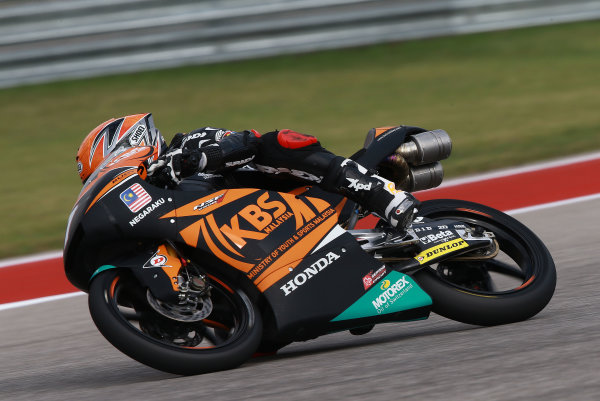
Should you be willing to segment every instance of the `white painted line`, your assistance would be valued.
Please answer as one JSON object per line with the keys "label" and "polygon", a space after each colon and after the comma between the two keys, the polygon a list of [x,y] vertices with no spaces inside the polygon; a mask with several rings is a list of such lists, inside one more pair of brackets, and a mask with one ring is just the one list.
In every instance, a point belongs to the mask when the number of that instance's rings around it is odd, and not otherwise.
{"label": "white painted line", "polygon": [[[600,159],[600,152],[595,152],[593,153],[585,154],[566,158],[531,164],[518,167],[503,169],[481,174],[467,176],[459,178],[446,180],[437,188],[444,188],[449,187],[476,182],[497,178],[505,177],[518,174],[543,170],[572,164]],[[429,191],[434,191],[436,188],[434,188]]]}
{"label": "white painted line", "polygon": [[5,310],[17,308],[43,303],[64,299],[82,295],[88,295],[83,292],[75,292],[39,298],[9,303],[4,304],[0,304],[0,311]]}
{"label": "white painted line", "polygon": [[567,205],[591,200],[600,199],[600,193],[584,196],[580,197],[567,199],[538,205],[505,211],[505,213],[510,214],[517,214],[535,211],[549,208]]}
{"label": "white painted line", "polygon": [[[444,188],[481,181],[513,175],[567,165],[582,162],[600,159],[600,152],[595,152],[554,160],[531,164],[520,167],[503,169],[481,174],[452,179],[444,181],[438,188]],[[15,265],[40,261],[62,257],[62,251],[52,251],[29,256],[0,260],[0,268]],[[517,209],[508,212],[515,214],[520,213],[521,209]],[[536,208],[542,205],[532,206],[532,208]],[[528,208],[523,208],[526,212]],[[437,188],[435,188],[429,191],[433,191]],[[545,206],[549,208],[554,206]]]}
{"label": "white painted line", "polygon": [[[505,212],[506,213],[512,215],[535,211],[549,208],[562,206],[591,200],[600,199],[600,193],[596,194],[547,203],[534,206],[510,210]],[[28,306],[36,304],[49,302],[63,299],[81,295],[88,295],[83,292],[73,292],[75,293],[70,293],[33,299],[5,304],[0,304],[0,311],[10,309]]]}
{"label": "white painted line", "polygon": [[29,263],[37,262],[45,260],[60,258],[62,257],[63,253],[62,251],[51,251],[33,255],[2,260],[0,262],[0,268]]}

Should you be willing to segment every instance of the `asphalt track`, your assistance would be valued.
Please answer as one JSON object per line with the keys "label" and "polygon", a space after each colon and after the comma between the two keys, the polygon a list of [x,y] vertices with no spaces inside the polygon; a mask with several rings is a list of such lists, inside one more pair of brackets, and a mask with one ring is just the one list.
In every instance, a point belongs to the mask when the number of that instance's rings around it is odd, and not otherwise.
{"label": "asphalt track", "polygon": [[549,306],[534,318],[522,323],[487,328],[465,325],[433,315],[426,321],[378,326],[370,333],[360,337],[340,333],[285,347],[276,356],[256,358],[235,370],[192,377],[179,377],[154,370],[129,359],[111,346],[96,330],[89,316],[85,296],[0,311],[0,400],[155,400],[180,399],[243,400],[321,399],[518,400],[600,400],[600,320],[598,316],[600,277],[598,272],[600,212],[600,198],[587,201],[518,214],[518,218],[533,229],[548,245],[558,267],[558,283],[555,295]]}
{"label": "asphalt track", "polygon": [[574,203],[568,201],[540,209],[521,209],[515,216],[535,231],[549,247],[557,266],[558,280],[556,292],[548,307],[535,317],[525,322],[502,326],[485,328],[457,323],[432,314],[427,321],[377,326],[371,333],[361,336],[340,333],[285,347],[275,356],[255,358],[235,370],[191,377],[181,377],[160,372],[135,362],[112,347],[97,331],[89,316],[85,296],[75,296],[62,300],[0,310],[0,400],[158,400],[175,399],[246,400],[363,399],[376,400],[410,399],[421,400],[600,400],[600,322],[597,305],[600,301],[598,262],[600,258],[600,196],[591,196]]}

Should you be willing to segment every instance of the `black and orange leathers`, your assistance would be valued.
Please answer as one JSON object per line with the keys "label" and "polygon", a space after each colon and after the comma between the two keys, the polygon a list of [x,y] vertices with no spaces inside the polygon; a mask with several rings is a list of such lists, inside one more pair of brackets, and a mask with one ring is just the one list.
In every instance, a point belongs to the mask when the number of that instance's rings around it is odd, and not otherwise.
{"label": "black and orange leathers", "polygon": [[[185,135],[177,133],[168,150],[181,149],[189,152],[200,151],[206,154],[208,161],[202,173],[218,173],[248,165],[263,173],[274,175],[282,175],[308,182],[326,185],[328,175],[335,160],[341,161],[343,159],[324,149],[315,137],[288,130],[273,131],[262,135],[253,130],[238,132],[208,127],[204,127],[193,131]],[[188,171],[191,180],[206,180],[206,175],[193,175]],[[185,190],[186,183],[182,185]]]}
{"label": "black and orange leathers", "polygon": [[[255,131],[236,132],[205,127],[184,135],[176,136],[170,147],[184,150],[196,166],[201,157],[197,156],[201,151],[208,160],[201,174],[192,174],[188,165],[189,178],[178,186],[184,190],[210,190],[235,187],[231,182],[219,182],[221,177],[206,174],[206,172],[221,172],[234,169],[251,164],[256,169],[264,174],[273,176],[280,175],[316,185],[327,191],[343,195],[382,217],[392,225],[401,229],[407,226],[412,218],[414,208],[418,206],[418,201],[409,194],[396,190],[394,184],[374,174],[351,160],[335,155],[322,147],[315,137],[299,133],[288,129],[270,132],[262,136]],[[260,183],[264,180],[259,176],[253,178]],[[246,184],[241,186],[255,186],[255,183]]]}
{"label": "black and orange leathers", "polygon": [[[345,205],[341,196],[325,192],[317,187],[301,187],[298,191],[280,192],[252,188],[222,190],[211,193],[162,189],[148,183],[137,168],[153,153],[151,148],[143,146],[117,156],[104,166],[95,178],[88,180],[69,218],[64,251],[65,272],[70,282],[86,292],[90,279],[104,269],[118,268],[133,275],[159,299],[174,300],[178,294],[173,288],[174,274],[168,270],[175,267],[167,255],[161,255],[161,245],[170,242],[176,245],[188,259],[200,266],[209,276],[211,271],[224,271],[253,286],[271,311],[278,330],[291,338],[306,338],[321,333],[362,325],[363,321],[330,322],[364,293],[363,276],[381,268],[381,263],[362,250],[356,240],[337,225],[340,209]],[[380,147],[394,150],[405,139],[403,131],[396,135],[376,140],[369,150]],[[137,186],[143,188],[142,206],[132,209],[124,195]],[[410,319],[424,316],[429,310],[420,308],[400,316],[383,316],[379,319]],[[379,151],[366,166],[376,165],[387,153]]]}

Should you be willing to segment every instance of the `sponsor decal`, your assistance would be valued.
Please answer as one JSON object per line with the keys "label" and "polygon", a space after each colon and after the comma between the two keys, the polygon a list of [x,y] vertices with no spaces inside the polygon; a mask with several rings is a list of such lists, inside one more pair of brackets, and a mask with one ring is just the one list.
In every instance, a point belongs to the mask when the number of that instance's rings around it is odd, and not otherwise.
{"label": "sponsor decal", "polygon": [[113,166],[114,165],[137,154],[137,153],[144,152],[148,150],[148,148],[144,147],[135,147],[122,154],[118,157],[109,163],[107,167]]}
{"label": "sponsor decal", "polygon": [[250,157],[242,160],[237,160],[225,163],[225,167],[232,167],[246,164],[253,160],[255,156],[254,155]]}
{"label": "sponsor decal", "polygon": [[380,314],[390,307],[401,298],[413,287],[412,283],[408,283],[407,276],[404,275],[392,284],[390,280],[387,279],[382,282],[380,288],[383,292],[379,294],[376,298],[371,301],[372,306],[373,306],[378,314]]}
{"label": "sponsor decal", "polygon": [[396,189],[394,184],[393,182],[389,182],[386,186],[387,189],[390,193],[395,195],[399,193],[401,193],[404,191]]}
{"label": "sponsor decal", "polygon": [[358,183],[359,179],[346,178],[349,182],[350,180],[350,185],[347,187],[350,189],[354,189],[355,193],[356,192],[360,190],[370,191],[373,183],[365,184]]}
{"label": "sponsor decal", "polygon": [[141,212],[137,215],[131,220],[129,222],[130,226],[133,227],[156,209],[165,203],[165,198],[161,198],[156,201],[147,207]]}
{"label": "sponsor decal", "polygon": [[198,132],[200,133],[189,134],[185,135],[182,140],[181,145],[180,147],[183,148],[186,143],[191,140],[201,138],[207,135],[206,132]]}
{"label": "sponsor decal", "polygon": [[[410,277],[399,272],[391,270],[384,278],[380,285],[372,287],[362,296],[334,319],[332,321],[338,321],[349,320],[399,312],[431,305],[432,301],[430,296],[420,288],[418,284]],[[425,318],[429,312],[425,311],[422,317]],[[385,287],[383,282],[387,282]],[[382,290],[382,286],[387,288]]]}
{"label": "sponsor decal", "polygon": [[365,291],[367,290],[380,279],[385,275],[387,271],[385,266],[382,266],[382,267],[375,271],[374,273],[372,269],[368,274],[364,276],[362,280]]}
{"label": "sponsor decal", "polygon": [[216,142],[220,142],[223,138],[228,136],[232,134],[234,132],[232,131],[219,129],[215,135],[215,140]]}
{"label": "sponsor decal", "polygon": [[270,174],[279,174],[284,173],[300,178],[304,180],[316,182],[321,182],[324,176],[317,176],[301,170],[284,168],[285,167],[273,167],[261,165],[256,165],[257,169],[262,172]]}
{"label": "sponsor decal", "polygon": [[[315,217],[304,226],[298,230],[289,238],[277,247],[258,264],[247,273],[248,278],[253,279],[262,273],[275,260],[282,255],[291,247],[303,238],[311,233],[313,229],[314,229],[329,216],[330,216],[336,212],[332,209],[327,209],[321,214]],[[285,212],[282,216],[278,218],[263,230],[268,233],[270,233],[272,229],[277,227],[284,221],[295,216],[290,212]]]}
{"label": "sponsor decal", "polygon": [[144,268],[162,267],[166,267],[166,262],[167,264],[168,259],[165,255],[161,255],[157,253],[155,253],[153,257],[146,262],[143,267]]}
{"label": "sponsor decal", "polygon": [[168,260],[168,256],[160,253],[158,252],[165,251],[167,250],[165,248],[161,246],[148,261],[144,264],[143,268],[167,267],[174,267],[170,265],[167,265]]}
{"label": "sponsor decal", "polygon": [[135,183],[125,190],[120,194],[120,198],[124,204],[128,207],[131,212],[138,212],[145,206],[152,201],[152,199],[149,194],[145,191],[141,185],[137,183]]}
{"label": "sponsor decal", "polygon": [[333,252],[328,252],[324,257],[319,259],[308,267],[302,272],[298,274],[291,280],[279,288],[284,292],[285,296],[287,296],[297,289],[299,287],[303,285],[310,279],[315,276],[321,271],[330,265],[336,260],[341,257]]}
{"label": "sponsor decal", "polygon": [[376,135],[376,140],[379,141],[392,134],[398,131],[403,128],[401,125],[400,127],[396,127],[387,131],[384,131],[383,135],[377,136]]}
{"label": "sponsor decal", "polygon": [[425,236],[419,238],[422,243],[425,244],[445,242],[451,239],[457,238],[456,237],[456,236],[453,232],[449,230],[445,230],[434,234],[429,234]]}
{"label": "sponsor decal", "polygon": [[[295,235],[299,237],[311,230],[328,217],[335,213],[335,209],[329,208],[325,210],[318,216],[301,199],[297,199],[292,195],[282,194],[286,205],[282,201],[269,199],[269,193],[265,193],[258,197],[256,204],[251,204],[246,206],[231,218],[229,224],[221,224],[218,229],[241,250],[246,244],[246,239],[261,240],[286,221],[294,218],[298,231]],[[291,238],[279,247],[281,253],[296,241]],[[246,220],[255,230],[240,227],[240,219]]]}
{"label": "sponsor decal", "polygon": [[145,126],[143,125],[139,125],[129,138],[129,144],[132,146],[137,146],[141,142],[147,131]]}
{"label": "sponsor decal", "polygon": [[431,260],[456,250],[468,247],[468,244],[464,240],[460,239],[456,239],[439,245],[437,245],[422,252],[414,258],[421,264],[427,263]]}
{"label": "sponsor decal", "polygon": [[219,203],[223,200],[224,194],[223,194],[218,195],[218,196],[203,202],[199,205],[195,206],[193,210],[199,211],[204,209],[215,204]]}

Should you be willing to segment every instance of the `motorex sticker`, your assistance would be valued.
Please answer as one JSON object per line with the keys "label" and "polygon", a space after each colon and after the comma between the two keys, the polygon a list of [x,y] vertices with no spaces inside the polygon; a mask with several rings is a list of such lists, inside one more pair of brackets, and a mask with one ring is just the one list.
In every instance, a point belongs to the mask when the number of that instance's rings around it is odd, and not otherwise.
{"label": "motorex sticker", "polygon": [[337,321],[354,319],[398,312],[425,306],[431,305],[432,301],[429,295],[421,289],[411,277],[396,271],[392,271],[379,283],[373,287],[347,309],[331,321]]}

